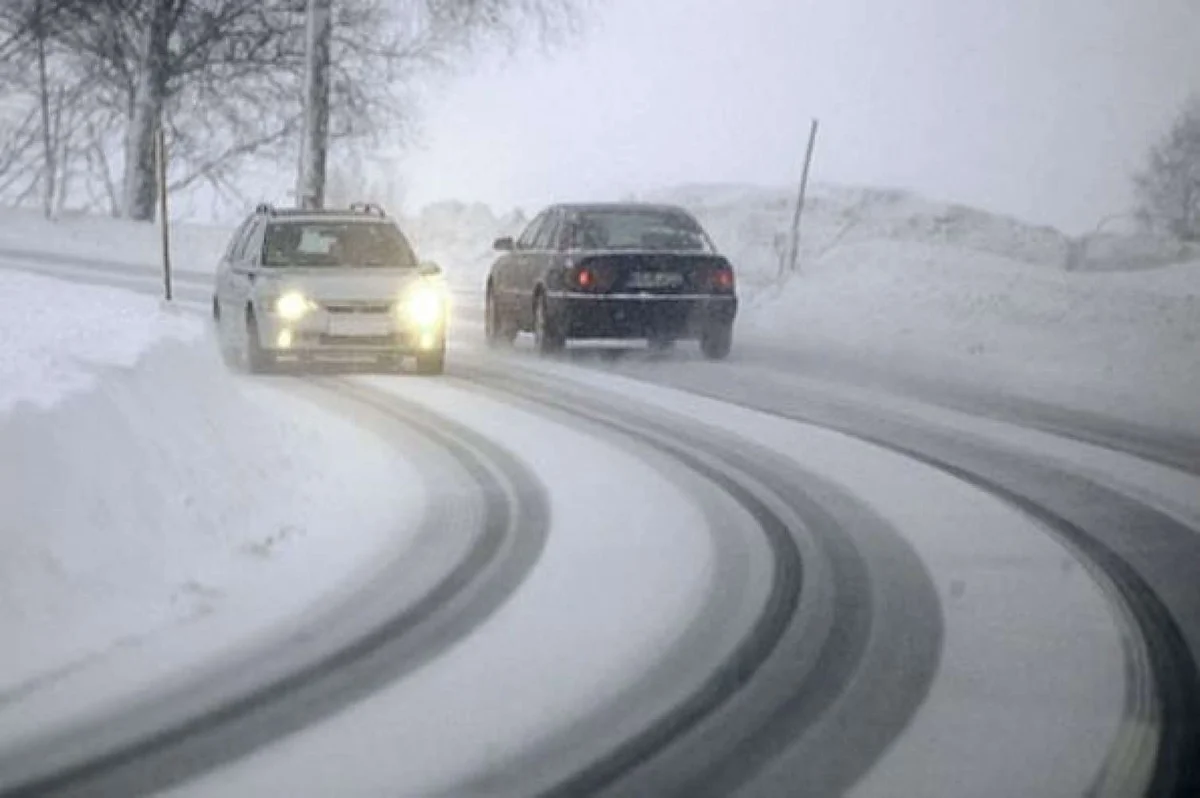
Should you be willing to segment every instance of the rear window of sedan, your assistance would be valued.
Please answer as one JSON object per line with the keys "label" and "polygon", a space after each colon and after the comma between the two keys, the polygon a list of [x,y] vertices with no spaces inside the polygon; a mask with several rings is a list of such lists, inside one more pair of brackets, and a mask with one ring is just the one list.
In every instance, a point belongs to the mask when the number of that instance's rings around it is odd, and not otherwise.
{"label": "rear window of sedan", "polygon": [[599,250],[685,251],[712,252],[711,243],[699,224],[687,214],[675,211],[652,209],[615,209],[589,210],[575,214],[568,224],[566,234],[568,248]]}
{"label": "rear window of sedan", "polygon": [[416,268],[417,261],[410,244],[395,225],[387,223],[370,223],[351,221],[296,221],[271,222],[266,229],[263,252],[264,264],[269,267],[355,267]]}

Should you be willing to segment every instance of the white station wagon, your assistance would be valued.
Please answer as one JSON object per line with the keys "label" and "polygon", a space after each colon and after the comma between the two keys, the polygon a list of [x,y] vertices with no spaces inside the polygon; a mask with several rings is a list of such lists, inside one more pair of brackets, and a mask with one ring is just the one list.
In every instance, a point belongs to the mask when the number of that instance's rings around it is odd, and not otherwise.
{"label": "white station wagon", "polygon": [[261,204],[233,236],[217,270],[212,308],[219,342],[225,361],[256,373],[276,370],[285,365],[300,367],[318,361],[371,359],[397,369],[405,357],[414,357],[418,374],[440,374],[444,369],[448,294],[438,265],[419,262],[409,242],[392,219],[377,205],[357,204],[346,210],[278,209]]}

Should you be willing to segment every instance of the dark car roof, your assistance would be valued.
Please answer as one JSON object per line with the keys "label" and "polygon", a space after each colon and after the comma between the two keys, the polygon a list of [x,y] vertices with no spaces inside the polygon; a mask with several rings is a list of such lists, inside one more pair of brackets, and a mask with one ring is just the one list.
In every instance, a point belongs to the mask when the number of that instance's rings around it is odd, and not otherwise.
{"label": "dark car roof", "polygon": [[680,206],[663,203],[633,202],[592,202],[588,203],[562,203],[556,204],[551,208],[582,213],[593,212],[618,211],[651,211],[681,213],[691,217],[690,212]]}
{"label": "dark car roof", "polygon": [[340,211],[323,211],[289,209],[279,211],[265,217],[268,223],[285,223],[335,221],[339,222],[385,224],[395,226],[395,221],[389,217],[370,216],[365,214]]}

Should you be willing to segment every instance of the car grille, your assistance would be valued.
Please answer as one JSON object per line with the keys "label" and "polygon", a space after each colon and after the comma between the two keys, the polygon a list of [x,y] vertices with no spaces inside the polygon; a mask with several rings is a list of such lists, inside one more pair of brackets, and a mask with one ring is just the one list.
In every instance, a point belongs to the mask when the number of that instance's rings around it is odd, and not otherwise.
{"label": "car grille", "polygon": [[405,339],[401,336],[340,336],[325,334],[320,334],[317,340],[321,345],[330,346],[340,346],[365,348],[378,347],[393,347],[404,343]]}
{"label": "car grille", "polygon": [[380,314],[392,312],[393,304],[389,302],[332,302],[323,304],[324,309],[329,313],[342,314]]}

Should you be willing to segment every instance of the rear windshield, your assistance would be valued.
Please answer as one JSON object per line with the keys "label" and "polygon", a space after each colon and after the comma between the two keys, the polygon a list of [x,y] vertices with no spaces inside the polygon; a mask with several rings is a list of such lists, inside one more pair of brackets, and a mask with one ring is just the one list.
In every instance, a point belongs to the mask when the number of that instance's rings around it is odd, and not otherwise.
{"label": "rear windshield", "polygon": [[417,264],[412,248],[396,226],[389,223],[373,223],[338,221],[281,221],[271,223],[267,229],[264,242],[264,264],[269,267],[358,267],[415,268]]}
{"label": "rear windshield", "polygon": [[567,248],[602,250],[696,251],[712,252],[711,243],[698,223],[686,213],[668,210],[648,209],[603,209],[577,213],[567,226]]}

